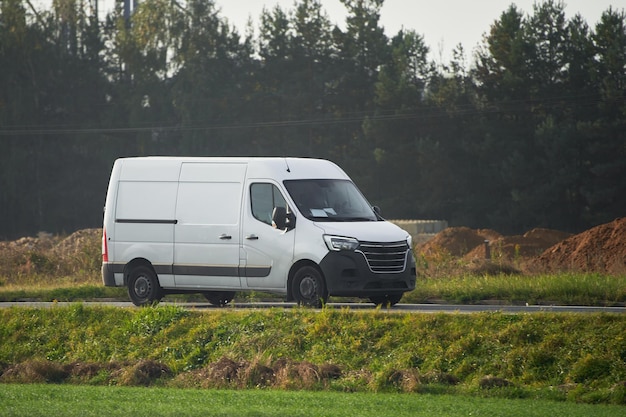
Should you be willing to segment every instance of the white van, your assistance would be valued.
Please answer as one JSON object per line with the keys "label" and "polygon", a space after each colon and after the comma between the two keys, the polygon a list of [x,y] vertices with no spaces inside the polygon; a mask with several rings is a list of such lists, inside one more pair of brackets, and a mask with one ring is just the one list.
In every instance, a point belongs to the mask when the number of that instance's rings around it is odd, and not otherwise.
{"label": "white van", "polygon": [[104,214],[102,254],[103,258],[102,273],[104,286],[127,287],[130,298],[135,305],[151,304],[169,293],[200,292],[214,305],[225,305],[233,299],[235,292],[251,290],[283,294],[302,305],[321,306],[329,296],[364,297],[377,304],[396,304],[404,293],[415,288],[416,274],[410,234],[383,219],[378,209],[371,206],[343,170],[330,161],[304,158],[213,158],[191,157],[140,157],[116,159],[111,173]]}

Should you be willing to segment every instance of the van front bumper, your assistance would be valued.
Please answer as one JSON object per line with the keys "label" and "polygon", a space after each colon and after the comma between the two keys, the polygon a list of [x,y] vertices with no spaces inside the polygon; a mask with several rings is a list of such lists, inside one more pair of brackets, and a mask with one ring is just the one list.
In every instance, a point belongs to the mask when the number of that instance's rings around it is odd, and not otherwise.
{"label": "van front bumper", "polygon": [[415,261],[410,250],[406,253],[405,267],[401,272],[389,273],[378,273],[372,271],[362,253],[350,251],[340,251],[336,252],[329,252],[322,260],[319,265],[324,275],[329,295],[334,296],[359,297],[365,298],[374,296],[400,294],[415,289],[416,273]]}

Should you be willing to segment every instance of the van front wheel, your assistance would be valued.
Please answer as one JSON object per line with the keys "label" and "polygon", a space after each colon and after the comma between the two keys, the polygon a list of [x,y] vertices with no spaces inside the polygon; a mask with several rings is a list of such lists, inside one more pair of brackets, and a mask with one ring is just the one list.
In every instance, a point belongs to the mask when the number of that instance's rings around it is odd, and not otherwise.
{"label": "van front wheel", "polygon": [[311,266],[306,266],[299,269],[294,276],[292,290],[293,296],[299,305],[321,308],[326,303],[328,296],[323,278],[320,272],[315,268]]}
{"label": "van front wheel", "polygon": [[141,306],[151,304],[160,301],[162,296],[160,287],[155,273],[150,267],[144,266],[140,266],[133,269],[130,274],[128,280],[128,293],[131,300],[136,306]]}

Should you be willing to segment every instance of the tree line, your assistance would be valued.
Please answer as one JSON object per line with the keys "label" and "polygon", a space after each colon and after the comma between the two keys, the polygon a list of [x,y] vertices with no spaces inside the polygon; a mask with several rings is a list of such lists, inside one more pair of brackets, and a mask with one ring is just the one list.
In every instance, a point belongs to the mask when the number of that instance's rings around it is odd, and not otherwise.
{"label": "tree line", "polygon": [[519,234],[538,226],[574,232],[626,215],[626,15],[610,7],[592,27],[579,15],[566,19],[564,2],[549,0],[536,4],[528,14],[511,4],[485,32],[484,39],[468,60],[462,45],[457,46],[449,63],[434,63],[419,28],[387,35],[379,20],[384,0],[341,0],[348,14],[342,27],[331,21],[318,0],[296,0],[292,8],[263,9],[257,27],[250,23],[242,34],[224,18],[213,0],[143,0],[126,19],[121,2],[101,21],[86,0],[55,0],[49,9],[34,7],[29,0],[0,0],[0,238],[12,238],[44,231],[59,233],[100,226],[107,183],[113,161],[118,157],[151,155],[234,156],[297,156],[329,158],[343,167],[386,218],[445,219],[452,224]]}

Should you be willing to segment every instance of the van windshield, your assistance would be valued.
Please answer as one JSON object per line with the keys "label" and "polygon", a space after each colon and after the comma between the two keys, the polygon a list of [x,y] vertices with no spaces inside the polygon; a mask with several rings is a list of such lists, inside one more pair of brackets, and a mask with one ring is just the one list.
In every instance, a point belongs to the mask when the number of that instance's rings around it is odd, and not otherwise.
{"label": "van windshield", "polygon": [[316,221],[375,221],[379,220],[370,205],[354,184],[350,180],[328,179],[308,179],[304,180],[284,180],[284,185],[301,213],[308,219]]}

